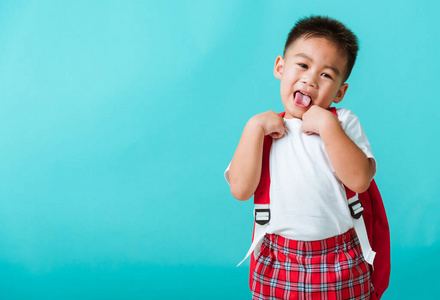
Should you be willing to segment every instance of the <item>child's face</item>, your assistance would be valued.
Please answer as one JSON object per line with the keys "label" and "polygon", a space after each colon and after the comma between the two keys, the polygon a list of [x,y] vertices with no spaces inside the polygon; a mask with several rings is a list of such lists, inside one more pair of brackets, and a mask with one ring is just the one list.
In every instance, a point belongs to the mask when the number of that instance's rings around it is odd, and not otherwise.
{"label": "child's face", "polygon": [[287,50],[284,57],[278,56],[275,63],[274,72],[275,77],[281,80],[280,88],[282,101],[286,112],[285,118],[302,118],[302,115],[314,104],[326,109],[334,102],[341,102],[349,85],[343,82],[345,69],[347,61],[346,54],[331,42],[326,39],[317,37],[319,38],[301,38],[295,41]]}

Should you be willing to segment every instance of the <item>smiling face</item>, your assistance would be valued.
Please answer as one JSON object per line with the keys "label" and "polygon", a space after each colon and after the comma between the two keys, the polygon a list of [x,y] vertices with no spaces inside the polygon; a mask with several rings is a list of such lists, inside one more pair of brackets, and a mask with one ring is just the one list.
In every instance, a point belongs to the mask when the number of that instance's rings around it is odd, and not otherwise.
{"label": "smiling face", "polygon": [[287,50],[284,57],[278,56],[275,63],[274,72],[275,77],[281,80],[280,88],[282,101],[286,112],[285,118],[302,118],[302,115],[314,104],[326,109],[334,102],[338,103],[342,100],[349,85],[344,82],[345,71],[347,62],[346,54],[342,51],[334,44],[327,39],[316,37],[311,38],[301,38],[295,41]]}

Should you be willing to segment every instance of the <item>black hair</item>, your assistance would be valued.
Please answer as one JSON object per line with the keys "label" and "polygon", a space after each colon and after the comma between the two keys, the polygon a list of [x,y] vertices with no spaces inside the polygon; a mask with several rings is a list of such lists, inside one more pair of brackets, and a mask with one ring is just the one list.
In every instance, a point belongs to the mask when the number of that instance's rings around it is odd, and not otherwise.
{"label": "black hair", "polygon": [[289,47],[297,40],[301,38],[314,38],[318,37],[327,39],[346,53],[347,57],[347,63],[345,73],[344,81],[348,79],[356,60],[358,49],[359,51],[358,40],[355,34],[342,23],[334,19],[324,16],[312,16],[299,20],[291,30],[286,41],[283,56]]}

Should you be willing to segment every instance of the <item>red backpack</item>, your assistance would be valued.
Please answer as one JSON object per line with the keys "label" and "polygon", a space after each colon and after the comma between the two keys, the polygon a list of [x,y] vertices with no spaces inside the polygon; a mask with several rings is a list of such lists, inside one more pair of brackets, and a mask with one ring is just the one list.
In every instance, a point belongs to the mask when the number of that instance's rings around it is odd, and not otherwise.
{"label": "red backpack", "polygon": [[[362,235],[365,235],[364,239],[368,239],[364,244],[371,248],[366,258],[369,263],[373,262],[373,268],[372,281],[375,292],[371,299],[379,299],[388,287],[391,267],[390,260],[390,236],[388,223],[385,210],[382,199],[374,179],[373,178],[367,191],[357,194],[345,187],[350,210],[352,215],[356,230],[365,232],[366,228],[366,234],[358,234],[362,247]],[[263,234],[262,229],[270,220],[270,211],[269,207],[270,201],[269,193],[270,189],[269,157],[272,140],[271,136],[265,136],[263,146],[262,169],[260,182],[254,194],[255,216],[253,239],[253,243],[245,259],[249,256],[251,257],[250,272],[250,282],[253,275],[253,271],[255,267],[255,255],[250,255],[255,248],[259,248],[261,241],[254,240],[257,236]],[[337,116],[335,107],[329,110]],[[280,116],[284,116],[283,112]]]}

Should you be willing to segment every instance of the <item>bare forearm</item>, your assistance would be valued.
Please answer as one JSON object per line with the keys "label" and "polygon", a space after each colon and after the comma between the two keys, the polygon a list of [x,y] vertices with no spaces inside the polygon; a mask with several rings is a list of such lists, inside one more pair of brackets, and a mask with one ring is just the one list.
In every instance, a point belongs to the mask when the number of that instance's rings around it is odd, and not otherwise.
{"label": "bare forearm", "polygon": [[229,176],[231,192],[236,199],[241,200],[248,200],[254,193],[258,185],[261,176],[262,152],[264,136],[264,129],[251,119],[246,125],[239,143],[236,150],[229,169]]}
{"label": "bare forearm", "polygon": [[358,193],[363,192],[368,188],[374,172],[372,162],[365,154],[345,133],[341,126],[336,122],[331,122],[320,134],[323,141],[331,163],[339,179],[350,189]]}

